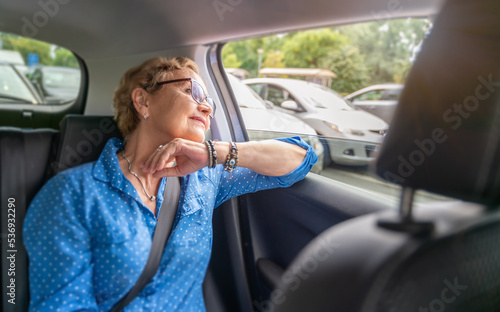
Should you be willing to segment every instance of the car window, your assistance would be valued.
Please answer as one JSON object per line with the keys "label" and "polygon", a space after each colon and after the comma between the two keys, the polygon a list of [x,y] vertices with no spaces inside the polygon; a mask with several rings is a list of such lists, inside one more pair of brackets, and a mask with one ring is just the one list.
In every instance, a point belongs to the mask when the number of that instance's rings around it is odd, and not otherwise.
{"label": "car window", "polygon": [[387,90],[385,94],[384,95],[383,100],[399,100],[399,97],[401,93],[401,90],[399,89],[390,89],[392,90]]}
{"label": "car window", "polygon": [[12,65],[4,63],[0,63],[0,103],[24,103],[39,104],[39,99],[36,97],[33,89],[29,87],[29,84],[19,71]]}
{"label": "car window", "polygon": [[[44,42],[8,33],[0,33],[1,48],[0,53],[0,63],[13,67],[18,71],[16,72],[24,77],[15,79],[16,88],[11,87],[9,94],[15,97],[24,98],[28,99],[27,103],[46,105],[56,105],[67,104],[75,101],[80,91],[81,85],[81,73],[78,60],[72,52],[59,46]],[[3,68],[2,73],[7,76],[7,69]]]}
{"label": "car window", "polygon": [[372,90],[374,91],[369,91],[365,93],[359,95],[353,98],[353,100],[358,101],[377,100],[381,100],[384,92],[384,90]]}
{"label": "car window", "polygon": [[263,84],[249,84],[248,86],[253,90],[259,95],[261,95],[263,86]]}
{"label": "car window", "polygon": [[265,99],[271,101],[274,105],[279,106],[280,106],[283,101],[288,100],[289,100],[289,93],[285,90],[279,87],[272,85],[267,85],[267,87],[265,93]]}
{"label": "car window", "polygon": [[[403,84],[417,54],[421,43],[431,28],[431,22],[426,19],[403,19],[399,20],[387,20],[336,27],[301,31],[227,43],[222,52],[222,60],[233,67],[237,64],[248,74],[244,82],[266,100],[271,101],[279,112],[299,120],[315,133],[323,149],[321,156],[323,166],[319,174],[362,189],[398,202],[400,191],[399,187],[390,184],[375,176],[370,168],[387,133],[395,105],[356,105],[355,100],[382,100],[384,95],[389,100],[397,99],[401,90],[390,87],[373,89],[364,92],[348,101],[343,98],[362,89],[377,85],[392,84]],[[250,139],[255,138],[255,132],[260,126],[262,138],[272,127],[271,122],[266,123],[263,117],[260,124],[251,122],[251,112],[242,108],[241,113],[246,125],[252,124]],[[448,199],[419,191],[416,201],[422,202]],[[290,109],[292,104],[286,109],[281,109],[281,104],[287,100],[295,101],[300,110]],[[238,101],[241,108],[247,105],[244,96],[242,91]],[[291,131],[280,131],[279,134],[287,135]]]}
{"label": "car window", "polygon": [[332,90],[323,86],[315,84],[311,84],[311,88],[299,88],[295,90],[296,94],[300,97],[307,103],[315,107],[327,109],[328,108],[338,110],[353,110],[354,108],[352,105],[335,92]]}
{"label": "car window", "polygon": [[238,105],[241,107],[250,108],[263,109],[267,109],[263,99],[258,95],[250,88],[244,84],[240,82],[237,78],[232,75],[228,75],[233,91],[237,96]]}

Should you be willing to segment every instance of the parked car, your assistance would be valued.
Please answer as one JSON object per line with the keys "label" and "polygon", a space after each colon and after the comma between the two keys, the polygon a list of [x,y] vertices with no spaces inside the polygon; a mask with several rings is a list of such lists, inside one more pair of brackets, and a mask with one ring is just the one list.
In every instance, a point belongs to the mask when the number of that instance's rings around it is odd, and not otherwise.
{"label": "parked car", "polygon": [[345,99],[351,101],[354,106],[361,108],[381,118],[387,122],[390,123],[403,88],[403,84],[377,84],[358,90],[344,97]]}
{"label": "parked car", "polygon": [[37,105],[42,103],[42,100],[40,96],[23,74],[12,64],[0,62],[0,104],[20,104],[20,103]]}
{"label": "parked car", "polygon": [[389,125],[378,117],[364,111],[355,109],[352,105],[331,89],[318,84],[295,79],[269,78],[254,78],[254,79],[243,80],[264,99],[272,102],[277,110],[291,114],[302,120],[314,128],[317,133],[327,139],[331,160],[336,164],[355,166],[366,166],[374,157],[374,153],[382,142]]}
{"label": "parked car", "polygon": [[45,100],[46,104],[60,104],[74,101],[78,95],[81,81],[81,74],[79,69],[56,66],[35,66],[28,71],[27,75],[30,80],[43,96]]}
{"label": "parked car", "polygon": [[238,78],[228,73],[229,81],[239,107],[250,140],[262,140],[294,135],[302,137],[307,143],[313,147],[315,152],[318,156],[318,161],[313,167],[312,172],[319,173],[323,170],[324,154],[324,149],[314,129],[299,119],[289,114],[283,113],[274,109],[272,103],[267,103],[249,87],[241,82]]}

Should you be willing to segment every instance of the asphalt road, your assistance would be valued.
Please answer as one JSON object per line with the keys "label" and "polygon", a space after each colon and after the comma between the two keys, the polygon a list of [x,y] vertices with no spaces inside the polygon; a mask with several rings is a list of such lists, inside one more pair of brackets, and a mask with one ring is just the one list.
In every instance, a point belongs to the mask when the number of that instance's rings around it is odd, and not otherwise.
{"label": "asphalt road", "polygon": [[[397,185],[386,182],[374,174],[371,170],[366,167],[355,167],[347,166],[331,165],[323,169],[322,175],[335,180],[363,189],[394,201],[395,199],[398,203],[400,197],[401,187]],[[417,191],[413,201],[416,203],[422,203],[440,201],[448,201],[450,198],[422,191]]]}

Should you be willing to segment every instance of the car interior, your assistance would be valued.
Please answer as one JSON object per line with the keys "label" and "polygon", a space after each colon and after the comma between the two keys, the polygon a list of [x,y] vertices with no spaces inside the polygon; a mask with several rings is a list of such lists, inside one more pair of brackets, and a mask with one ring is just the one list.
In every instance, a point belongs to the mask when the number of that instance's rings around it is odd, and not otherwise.
{"label": "car interior", "polygon": [[[289,31],[406,17],[430,17],[433,21],[433,27],[412,67],[389,130],[371,170],[382,178],[400,187],[400,200],[389,200],[372,192],[312,173],[289,188],[268,190],[231,199],[214,210],[212,255],[204,284],[206,311],[500,311],[500,250],[496,245],[500,240],[500,167],[500,66],[500,3],[496,0],[420,0],[253,1],[237,0],[192,1],[96,1],[42,0],[38,1],[3,1],[0,5],[0,31],[26,36],[65,47],[76,54],[81,72],[81,89],[74,102],[57,105],[0,104],[0,181],[2,248],[1,255],[2,311],[28,311],[29,297],[28,260],[22,241],[23,220],[30,202],[46,181],[61,171],[97,159],[108,138],[121,136],[113,119],[112,95],[122,74],[129,68],[155,56],[188,56],[197,62],[209,93],[219,105],[208,136],[221,141],[247,141],[248,137],[242,117],[221,60],[221,51],[227,42]],[[416,190],[423,190],[450,197],[451,201],[435,203],[414,203]]]}

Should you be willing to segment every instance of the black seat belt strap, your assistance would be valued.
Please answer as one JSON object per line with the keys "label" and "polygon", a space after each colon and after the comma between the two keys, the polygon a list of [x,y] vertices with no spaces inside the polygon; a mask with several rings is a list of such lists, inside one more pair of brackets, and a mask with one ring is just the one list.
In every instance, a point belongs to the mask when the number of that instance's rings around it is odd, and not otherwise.
{"label": "black seat belt strap", "polygon": [[165,246],[172,229],[176,214],[180,195],[180,183],[178,178],[174,177],[168,177],[166,183],[164,195],[164,200],[161,206],[148,260],[142,272],[134,286],[131,289],[121,300],[116,303],[111,312],[116,312],[120,311],[134,299],[150,281],[157,271],[162,257]]}

